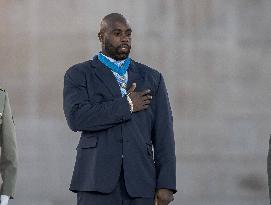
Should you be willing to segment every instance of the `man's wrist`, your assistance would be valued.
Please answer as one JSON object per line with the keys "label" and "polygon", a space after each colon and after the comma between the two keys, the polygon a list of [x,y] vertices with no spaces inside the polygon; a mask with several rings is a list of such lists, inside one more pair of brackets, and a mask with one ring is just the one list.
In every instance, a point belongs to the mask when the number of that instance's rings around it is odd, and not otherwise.
{"label": "man's wrist", "polygon": [[164,191],[168,191],[166,192],[170,193],[174,194],[174,191],[171,189],[165,188],[160,188],[156,189],[156,192],[160,191],[158,190]]}

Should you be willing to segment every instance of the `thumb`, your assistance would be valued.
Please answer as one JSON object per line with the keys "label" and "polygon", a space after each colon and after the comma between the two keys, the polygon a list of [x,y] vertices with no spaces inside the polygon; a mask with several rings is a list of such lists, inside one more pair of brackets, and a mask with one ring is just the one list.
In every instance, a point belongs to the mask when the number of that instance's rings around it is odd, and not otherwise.
{"label": "thumb", "polygon": [[128,94],[132,92],[134,92],[134,91],[136,87],[136,83],[132,83],[132,84],[128,91],[127,92]]}
{"label": "thumb", "polygon": [[156,197],[155,200],[155,205],[158,205],[158,201]]}
{"label": "thumb", "polygon": [[158,198],[156,194],[155,197],[155,204],[153,205],[159,205],[158,202]]}

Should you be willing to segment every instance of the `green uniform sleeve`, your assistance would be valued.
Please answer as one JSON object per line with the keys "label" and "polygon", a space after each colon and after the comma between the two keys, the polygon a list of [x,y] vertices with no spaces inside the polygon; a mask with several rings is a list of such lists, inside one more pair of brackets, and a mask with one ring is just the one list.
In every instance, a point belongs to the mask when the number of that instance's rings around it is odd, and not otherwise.
{"label": "green uniform sleeve", "polygon": [[6,94],[3,100],[4,100],[4,106],[2,116],[0,116],[2,118],[2,122],[0,135],[1,143],[1,150],[0,169],[2,180],[3,182],[1,186],[1,195],[6,195],[11,197],[12,198],[14,197],[15,187],[17,172],[17,160],[16,143],[16,139],[15,128],[11,112],[11,110],[7,93],[5,92]]}

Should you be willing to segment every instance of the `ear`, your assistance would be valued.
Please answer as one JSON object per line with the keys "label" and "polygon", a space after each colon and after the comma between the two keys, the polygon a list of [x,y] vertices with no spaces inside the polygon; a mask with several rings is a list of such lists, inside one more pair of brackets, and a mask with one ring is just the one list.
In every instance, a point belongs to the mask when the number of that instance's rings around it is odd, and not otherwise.
{"label": "ear", "polygon": [[104,34],[103,32],[99,32],[98,35],[99,41],[102,43],[103,42]]}

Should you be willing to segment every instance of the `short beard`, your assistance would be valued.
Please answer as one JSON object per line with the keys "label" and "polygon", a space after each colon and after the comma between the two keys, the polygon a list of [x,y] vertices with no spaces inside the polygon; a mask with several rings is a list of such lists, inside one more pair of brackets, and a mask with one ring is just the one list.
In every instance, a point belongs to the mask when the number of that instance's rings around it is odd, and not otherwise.
{"label": "short beard", "polygon": [[129,55],[130,51],[130,46],[127,53],[119,52],[119,51],[121,47],[121,45],[117,47],[115,47],[110,43],[108,39],[105,39],[104,48],[104,49],[109,56],[110,57],[116,60],[122,60],[126,59]]}

